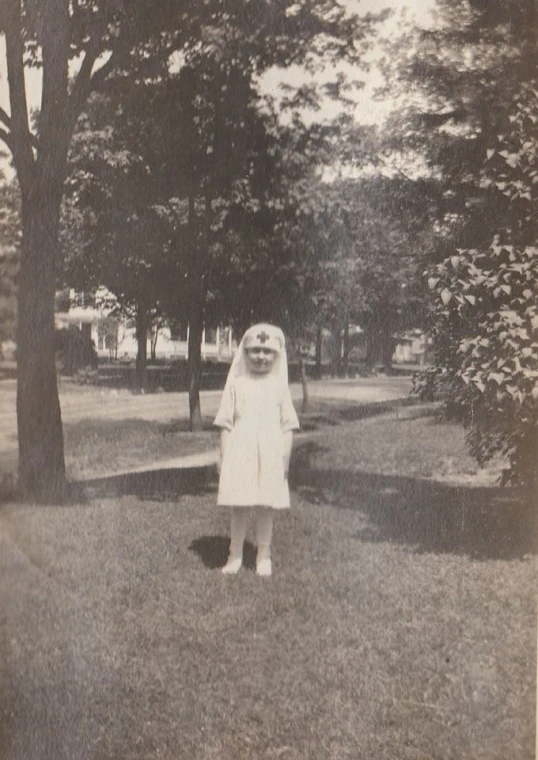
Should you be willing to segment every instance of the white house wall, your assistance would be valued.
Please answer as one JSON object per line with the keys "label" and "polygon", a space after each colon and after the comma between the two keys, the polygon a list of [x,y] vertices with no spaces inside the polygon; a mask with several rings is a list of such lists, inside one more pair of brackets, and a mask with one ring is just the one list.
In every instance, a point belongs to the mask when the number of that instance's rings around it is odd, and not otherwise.
{"label": "white house wall", "polygon": [[[188,357],[188,331],[186,341],[172,340],[170,328],[165,326],[159,330],[156,346],[155,357],[159,359],[179,359]],[[206,343],[204,330],[202,340],[202,359],[210,358],[227,360],[232,357],[235,346],[235,342],[228,341],[224,346],[220,341],[220,328],[217,328],[217,339],[215,343]],[[117,359],[130,359],[135,358],[138,350],[135,329],[120,325],[120,333],[118,337]],[[109,348],[99,347],[97,322],[92,328],[92,337],[99,357],[106,358],[110,356]],[[151,355],[151,339],[147,340],[147,356]]]}
{"label": "white house wall", "polygon": [[[99,322],[109,316],[105,310],[81,307],[74,307],[68,312],[55,314],[55,321],[57,329],[65,329],[72,327],[82,330],[84,325],[90,327],[90,335],[99,357],[105,359],[109,358],[111,354],[109,348],[104,345],[104,340],[99,341]],[[159,330],[156,346],[156,358],[168,360],[186,358],[188,354],[188,328],[186,341],[172,340],[170,327],[164,326]],[[202,342],[202,358],[208,358],[227,360],[231,359],[236,348],[236,342],[232,338],[232,330],[226,329],[227,335],[223,343],[220,338],[225,336],[220,327],[216,329],[216,342],[206,342],[206,330],[203,331]],[[138,345],[134,327],[128,327],[119,320],[118,325],[118,344],[117,349],[114,353],[117,359],[133,359],[137,357]],[[147,348],[147,356],[151,356],[151,341],[148,337]]]}

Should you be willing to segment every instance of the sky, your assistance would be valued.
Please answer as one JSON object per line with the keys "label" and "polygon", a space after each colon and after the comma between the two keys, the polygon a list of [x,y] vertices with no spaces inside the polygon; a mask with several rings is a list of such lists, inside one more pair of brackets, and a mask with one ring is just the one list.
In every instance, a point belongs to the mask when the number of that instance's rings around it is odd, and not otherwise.
{"label": "sky", "polygon": [[[369,13],[377,13],[386,8],[391,9],[392,14],[379,28],[379,38],[396,38],[404,25],[406,19],[421,26],[427,26],[433,24],[431,13],[436,0],[341,0],[350,12],[362,15]],[[355,71],[348,65],[341,64],[333,69],[328,68],[324,73],[316,75],[316,81],[329,81],[334,79],[337,72],[341,72],[351,79],[361,79],[366,86],[356,95],[357,105],[354,112],[358,122],[364,124],[380,124],[393,108],[395,104],[389,100],[379,101],[374,98],[375,89],[383,83],[374,61],[379,55],[379,48],[374,46],[368,56],[372,66],[368,73]],[[296,85],[308,81],[309,77],[298,67],[293,67],[286,71],[275,69],[268,72],[261,81],[261,87],[264,92],[272,95],[278,101],[282,94],[280,87],[281,83]],[[41,78],[39,70],[32,69],[26,71],[27,96],[29,109],[39,108],[41,87]],[[10,112],[6,71],[4,38],[0,36],[0,106],[8,113]],[[321,112],[310,114],[312,118],[330,119],[338,110],[334,102],[327,100],[322,104]],[[4,147],[0,141],[0,150]]]}
{"label": "sky", "polygon": [[[382,101],[375,98],[375,90],[384,83],[376,63],[381,54],[380,47],[374,44],[364,59],[371,65],[368,72],[358,71],[351,66],[342,63],[335,67],[328,67],[324,74],[316,74],[316,82],[334,80],[337,73],[342,71],[350,81],[355,79],[364,82],[364,87],[354,95],[357,103],[354,113],[357,122],[365,125],[382,123],[394,107],[394,102],[389,99]],[[415,24],[421,27],[431,26],[434,22],[432,12],[435,6],[435,0],[342,0],[343,4],[353,13],[363,16],[368,13],[377,14],[386,9],[392,10],[390,16],[382,23],[377,26],[379,40],[395,39],[400,35],[407,24]],[[262,87],[278,101],[281,83],[296,84],[310,80],[299,67],[292,67],[286,71],[275,69],[269,71],[263,78]],[[321,111],[311,114],[311,118],[331,118],[338,110],[334,101],[327,100],[322,106]]]}

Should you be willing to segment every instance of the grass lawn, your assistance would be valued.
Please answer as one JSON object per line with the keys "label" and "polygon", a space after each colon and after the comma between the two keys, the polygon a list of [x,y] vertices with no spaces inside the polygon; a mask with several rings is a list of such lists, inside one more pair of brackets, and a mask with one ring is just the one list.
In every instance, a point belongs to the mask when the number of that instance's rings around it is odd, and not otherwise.
{"label": "grass lawn", "polygon": [[162,423],[140,419],[116,420],[85,420],[81,422],[64,425],[64,437],[66,468],[68,477],[75,480],[100,474],[113,473],[155,461],[164,460],[200,453],[216,448],[219,444],[218,431],[212,427],[210,419],[204,419],[204,431],[197,433],[188,432],[188,420],[180,419],[173,422]]}
{"label": "grass lawn", "polygon": [[[461,430],[409,409],[323,428],[296,447],[292,474],[293,510],[276,518],[273,578],[261,579],[254,574],[254,546],[247,544],[245,568],[236,579],[218,573],[227,555],[228,513],[214,508],[216,482],[212,469],[94,480],[83,503],[67,507],[4,506],[0,511],[0,757],[10,760],[326,760],[531,760],[534,756],[536,613],[535,605],[537,533],[533,514],[513,492],[501,492],[491,486],[491,473],[479,474],[465,454]],[[309,421],[321,426],[324,411],[317,408]],[[146,438],[163,433],[150,427]]]}
{"label": "grass lawn", "polygon": [[[96,475],[111,474],[154,462],[201,453],[218,448],[219,444],[219,432],[212,424],[215,415],[204,415],[203,420],[203,431],[195,433],[189,432],[189,421],[185,418],[178,418],[168,422],[159,422],[140,419],[85,419],[75,423],[64,423],[65,458],[68,477],[75,480],[90,478]],[[307,412],[301,415],[302,429],[309,432],[365,416],[376,415],[392,407],[390,402],[364,405],[354,404],[344,405],[336,401],[312,401]]]}

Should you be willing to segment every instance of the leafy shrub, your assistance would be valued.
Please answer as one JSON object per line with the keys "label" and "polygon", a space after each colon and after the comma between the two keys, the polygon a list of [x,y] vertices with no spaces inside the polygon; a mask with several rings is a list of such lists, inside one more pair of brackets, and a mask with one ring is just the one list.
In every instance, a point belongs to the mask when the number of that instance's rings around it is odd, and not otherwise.
{"label": "leafy shrub", "polygon": [[73,380],[77,383],[82,385],[95,384],[99,381],[99,370],[96,368],[89,367],[85,367],[78,370],[74,373]]}
{"label": "leafy shrub", "polygon": [[461,410],[462,418],[468,429],[467,439],[472,453],[483,464],[497,454],[506,455],[509,465],[504,478],[505,482],[522,483],[533,488],[536,480],[535,470],[538,459],[538,248],[536,244],[538,232],[538,162],[535,115],[538,83],[526,83],[516,96],[503,133],[498,135],[497,144],[487,151],[483,181],[493,194],[501,194],[508,202],[509,213],[500,222],[489,244],[482,249],[460,249],[435,268],[429,279],[429,286],[437,294],[438,312],[437,330],[439,362],[446,370],[451,382],[451,403]]}
{"label": "leafy shrub", "polygon": [[429,367],[421,371],[414,372],[412,378],[412,387],[410,395],[423,401],[435,401],[436,382],[440,372],[439,368],[435,367]]}
{"label": "leafy shrub", "polygon": [[70,375],[74,374],[79,370],[86,368],[97,368],[97,355],[94,344],[86,334],[74,327],[64,329],[56,330],[56,353],[63,373]]}

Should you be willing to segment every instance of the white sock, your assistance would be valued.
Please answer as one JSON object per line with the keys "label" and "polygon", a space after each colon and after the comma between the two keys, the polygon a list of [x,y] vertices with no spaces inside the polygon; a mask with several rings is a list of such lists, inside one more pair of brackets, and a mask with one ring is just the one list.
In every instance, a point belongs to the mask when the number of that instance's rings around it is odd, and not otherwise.
{"label": "white sock", "polygon": [[271,546],[273,522],[273,513],[271,508],[258,508],[257,515],[256,533],[257,547],[258,547],[256,569],[258,575],[265,576],[270,576],[272,571],[271,554]]}

